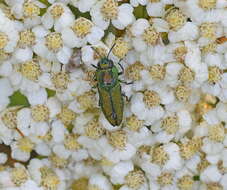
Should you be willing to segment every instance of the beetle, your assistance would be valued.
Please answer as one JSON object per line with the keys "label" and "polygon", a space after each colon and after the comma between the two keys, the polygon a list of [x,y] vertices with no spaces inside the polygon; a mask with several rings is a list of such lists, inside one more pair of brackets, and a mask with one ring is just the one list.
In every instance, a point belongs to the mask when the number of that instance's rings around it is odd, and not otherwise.
{"label": "beetle", "polygon": [[[118,126],[122,123],[123,117],[124,102],[123,98],[124,94],[122,92],[121,85],[120,83],[124,81],[119,80],[119,75],[123,74],[124,69],[120,63],[121,59],[118,63],[122,70],[120,73],[112,60],[108,58],[110,53],[114,46],[113,44],[107,56],[101,58],[98,63],[97,66],[93,65],[92,66],[96,68],[95,78],[97,81],[97,85],[99,96],[99,104],[106,118],[109,122],[110,124],[114,126]],[[127,83],[125,82],[126,84],[130,84],[132,83]]]}

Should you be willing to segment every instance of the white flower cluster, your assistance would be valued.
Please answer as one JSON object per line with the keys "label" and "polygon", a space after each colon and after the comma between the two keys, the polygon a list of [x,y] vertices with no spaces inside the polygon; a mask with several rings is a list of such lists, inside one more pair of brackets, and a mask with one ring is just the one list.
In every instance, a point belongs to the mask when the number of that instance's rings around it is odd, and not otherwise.
{"label": "white flower cluster", "polygon": [[[152,190],[227,190],[227,0],[2,0],[0,4],[0,190]],[[122,90],[129,100],[124,99],[124,118],[121,126],[113,127],[105,118],[99,105],[99,99],[94,78],[95,70],[92,65],[97,65],[98,61],[109,53],[109,58],[116,63],[121,59],[125,72],[119,79],[129,82],[134,81],[131,85],[122,84]]]}

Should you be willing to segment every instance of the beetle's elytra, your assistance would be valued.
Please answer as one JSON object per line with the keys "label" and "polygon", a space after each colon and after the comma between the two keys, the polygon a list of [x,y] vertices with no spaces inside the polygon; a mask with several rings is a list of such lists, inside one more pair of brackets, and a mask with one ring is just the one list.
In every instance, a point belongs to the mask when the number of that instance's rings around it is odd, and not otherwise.
{"label": "beetle's elytra", "polygon": [[118,126],[121,124],[123,117],[123,113],[124,103],[121,88],[120,82],[118,78],[119,74],[121,74],[116,67],[111,59],[108,59],[108,55],[107,57],[104,57],[99,61],[97,66],[93,66],[96,68],[96,78],[98,83],[97,85],[99,96],[99,104],[107,120],[114,126]]}

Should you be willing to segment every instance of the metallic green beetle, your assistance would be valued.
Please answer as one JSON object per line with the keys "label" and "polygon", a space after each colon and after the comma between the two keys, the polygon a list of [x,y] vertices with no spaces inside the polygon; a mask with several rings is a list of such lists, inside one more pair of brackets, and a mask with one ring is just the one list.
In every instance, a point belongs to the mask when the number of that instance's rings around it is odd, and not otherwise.
{"label": "metallic green beetle", "polygon": [[[105,57],[104,57],[99,61],[97,66],[93,65],[96,69],[96,79],[98,84],[97,85],[99,96],[99,104],[106,118],[109,122],[111,124],[114,126],[118,126],[121,124],[123,117],[123,113],[124,105],[123,96],[120,83],[121,82],[118,77],[120,77],[118,76],[124,72],[119,72],[117,68],[114,64],[112,60],[107,57],[109,56]],[[119,61],[118,63],[123,71],[123,67],[119,64],[121,63]]]}

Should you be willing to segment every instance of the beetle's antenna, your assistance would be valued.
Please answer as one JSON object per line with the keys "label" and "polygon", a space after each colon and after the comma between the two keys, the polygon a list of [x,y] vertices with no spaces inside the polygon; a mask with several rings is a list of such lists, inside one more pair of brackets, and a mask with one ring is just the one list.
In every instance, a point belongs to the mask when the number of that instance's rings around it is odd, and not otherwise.
{"label": "beetle's antenna", "polygon": [[110,49],[108,53],[107,58],[108,58],[112,50],[116,44],[115,42],[112,47]]}
{"label": "beetle's antenna", "polygon": [[118,62],[117,64],[121,67],[122,71],[121,70],[122,74],[124,72],[124,68],[123,67],[120,63],[123,59],[122,57]]}
{"label": "beetle's antenna", "polygon": [[95,48],[91,46],[92,49],[101,57],[103,56],[100,54],[99,53]]}

